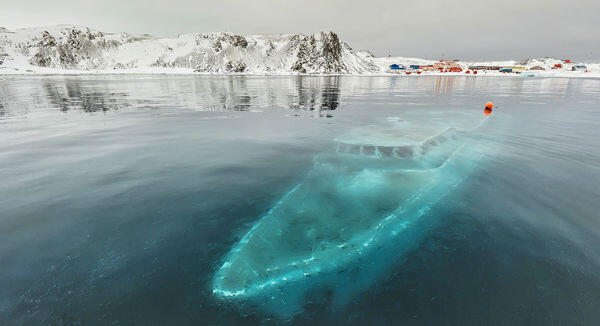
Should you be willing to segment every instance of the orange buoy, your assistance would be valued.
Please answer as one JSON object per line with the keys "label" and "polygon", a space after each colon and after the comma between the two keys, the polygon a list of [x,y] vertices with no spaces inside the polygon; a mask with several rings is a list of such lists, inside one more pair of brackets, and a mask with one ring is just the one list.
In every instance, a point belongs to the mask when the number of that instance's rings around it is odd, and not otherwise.
{"label": "orange buoy", "polygon": [[484,115],[488,116],[491,115],[492,111],[492,109],[491,108],[487,108],[487,106],[484,110]]}
{"label": "orange buoy", "polygon": [[487,108],[491,110],[493,107],[494,106],[492,102],[488,102],[485,104],[485,108]]}

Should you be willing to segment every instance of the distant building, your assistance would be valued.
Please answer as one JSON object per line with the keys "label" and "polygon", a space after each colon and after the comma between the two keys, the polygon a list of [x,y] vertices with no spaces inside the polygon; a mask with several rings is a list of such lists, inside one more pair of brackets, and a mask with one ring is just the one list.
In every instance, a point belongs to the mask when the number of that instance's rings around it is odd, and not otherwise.
{"label": "distant building", "polygon": [[469,69],[472,70],[496,70],[496,71],[501,69],[501,67],[499,66],[469,66]]}
{"label": "distant building", "polygon": [[530,70],[534,70],[539,71],[546,70],[546,69],[540,66],[535,66],[529,69]]}
{"label": "distant building", "polygon": [[406,70],[406,67],[403,65],[393,64],[389,66],[390,73],[391,72],[398,73],[402,72]]}
{"label": "distant building", "polygon": [[574,65],[571,70],[574,71],[586,71],[587,69],[588,68],[584,65]]}
{"label": "distant building", "polygon": [[458,72],[462,71],[462,69],[460,65],[454,62],[450,62],[445,60],[441,60],[440,62],[436,62],[433,66],[435,70],[437,70],[441,72]]}

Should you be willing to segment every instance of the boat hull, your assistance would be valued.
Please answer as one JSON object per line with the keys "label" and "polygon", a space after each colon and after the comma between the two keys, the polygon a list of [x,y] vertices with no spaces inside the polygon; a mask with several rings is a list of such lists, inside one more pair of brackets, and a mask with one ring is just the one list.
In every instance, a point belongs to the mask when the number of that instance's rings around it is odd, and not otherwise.
{"label": "boat hull", "polygon": [[415,157],[378,157],[338,153],[319,155],[305,179],[280,199],[266,215],[262,217],[232,249],[215,275],[212,293],[224,300],[247,304],[287,320],[302,311],[305,305],[317,296],[327,297],[333,308],[340,307],[392,271],[392,267],[417,245],[424,235],[438,223],[438,217],[427,215],[430,209],[468,177],[475,168],[481,156],[475,146],[475,138],[454,133],[447,140]]}

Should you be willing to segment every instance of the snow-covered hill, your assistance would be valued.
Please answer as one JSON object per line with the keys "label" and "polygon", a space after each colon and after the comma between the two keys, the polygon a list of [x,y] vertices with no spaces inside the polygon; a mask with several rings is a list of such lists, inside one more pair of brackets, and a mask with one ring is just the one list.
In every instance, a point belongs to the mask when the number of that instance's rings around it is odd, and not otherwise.
{"label": "snow-covered hill", "polygon": [[[175,38],[160,38],[150,35],[133,35],[126,33],[110,34],[82,26],[68,25],[51,26],[10,30],[0,27],[0,74],[43,73],[209,73],[278,74],[388,74],[390,64],[417,65],[431,65],[437,61],[419,58],[393,57],[376,58],[369,51],[354,51],[333,32],[322,32],[311,35],[293,34],[244,36],[231,33],[195,33],[183,34]],[[587,71],[571,72],[569,66],[560,70],[550,70],[554,65],[563,61],[550,58],[540,58],[521,61],[471,62],[458,62],[465,69],[470,66],[522,66],[528,69],[534,67],[547,69],[534,73],[539,76],[572,77],[600,77],[600,64],[586,63]],[[487,72],[481,75],[504,75],[497,72]],[[423,72],[430,75],[442,74],[438,72]]]}
{"label": "snow-covered hill", "polygon": [[380,69],[369,60],[356,53],[333,32],[323,32],[311,35],[296,34],[243,36],[231,33],[197,33],[183,34],[176,38],[159,38],[149,35],[109,34],[86,27],[69,25],[60,25],[45,27],[20,29],[12,31],[0,28],[0,72],[11,70],[42,72],[49,72],[59,70],[82,71],[103,70],[151,70],[157,68],[177,68],[189,71],[221,73],[307,73],[311,74],[362,73],[376,72]]}

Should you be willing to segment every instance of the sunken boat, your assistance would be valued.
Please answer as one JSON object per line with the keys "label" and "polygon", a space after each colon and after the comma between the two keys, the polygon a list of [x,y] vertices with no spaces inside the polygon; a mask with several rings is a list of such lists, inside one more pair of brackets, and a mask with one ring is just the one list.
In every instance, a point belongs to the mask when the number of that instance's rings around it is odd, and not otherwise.
{"label": "sunken boat", "polygon": [[341,135],[335,139],[335,150],[317,155],[312,168],[301,182],[280,198],[231,249],[214,275],[213,293],[221,299],[239,303],[244,302],[285,319],[299,313],[311,298],[325,293],[333,305],[343,305],[390,271],[403,254],[414,249],[421,239],[436,223],[435,219],[426,218],[430,208],[471,174],[481,155],[476,149],[477,133],[487,119],[479,112],[464,113],[418,112],[390,118],[380,124],[362,127]]}

